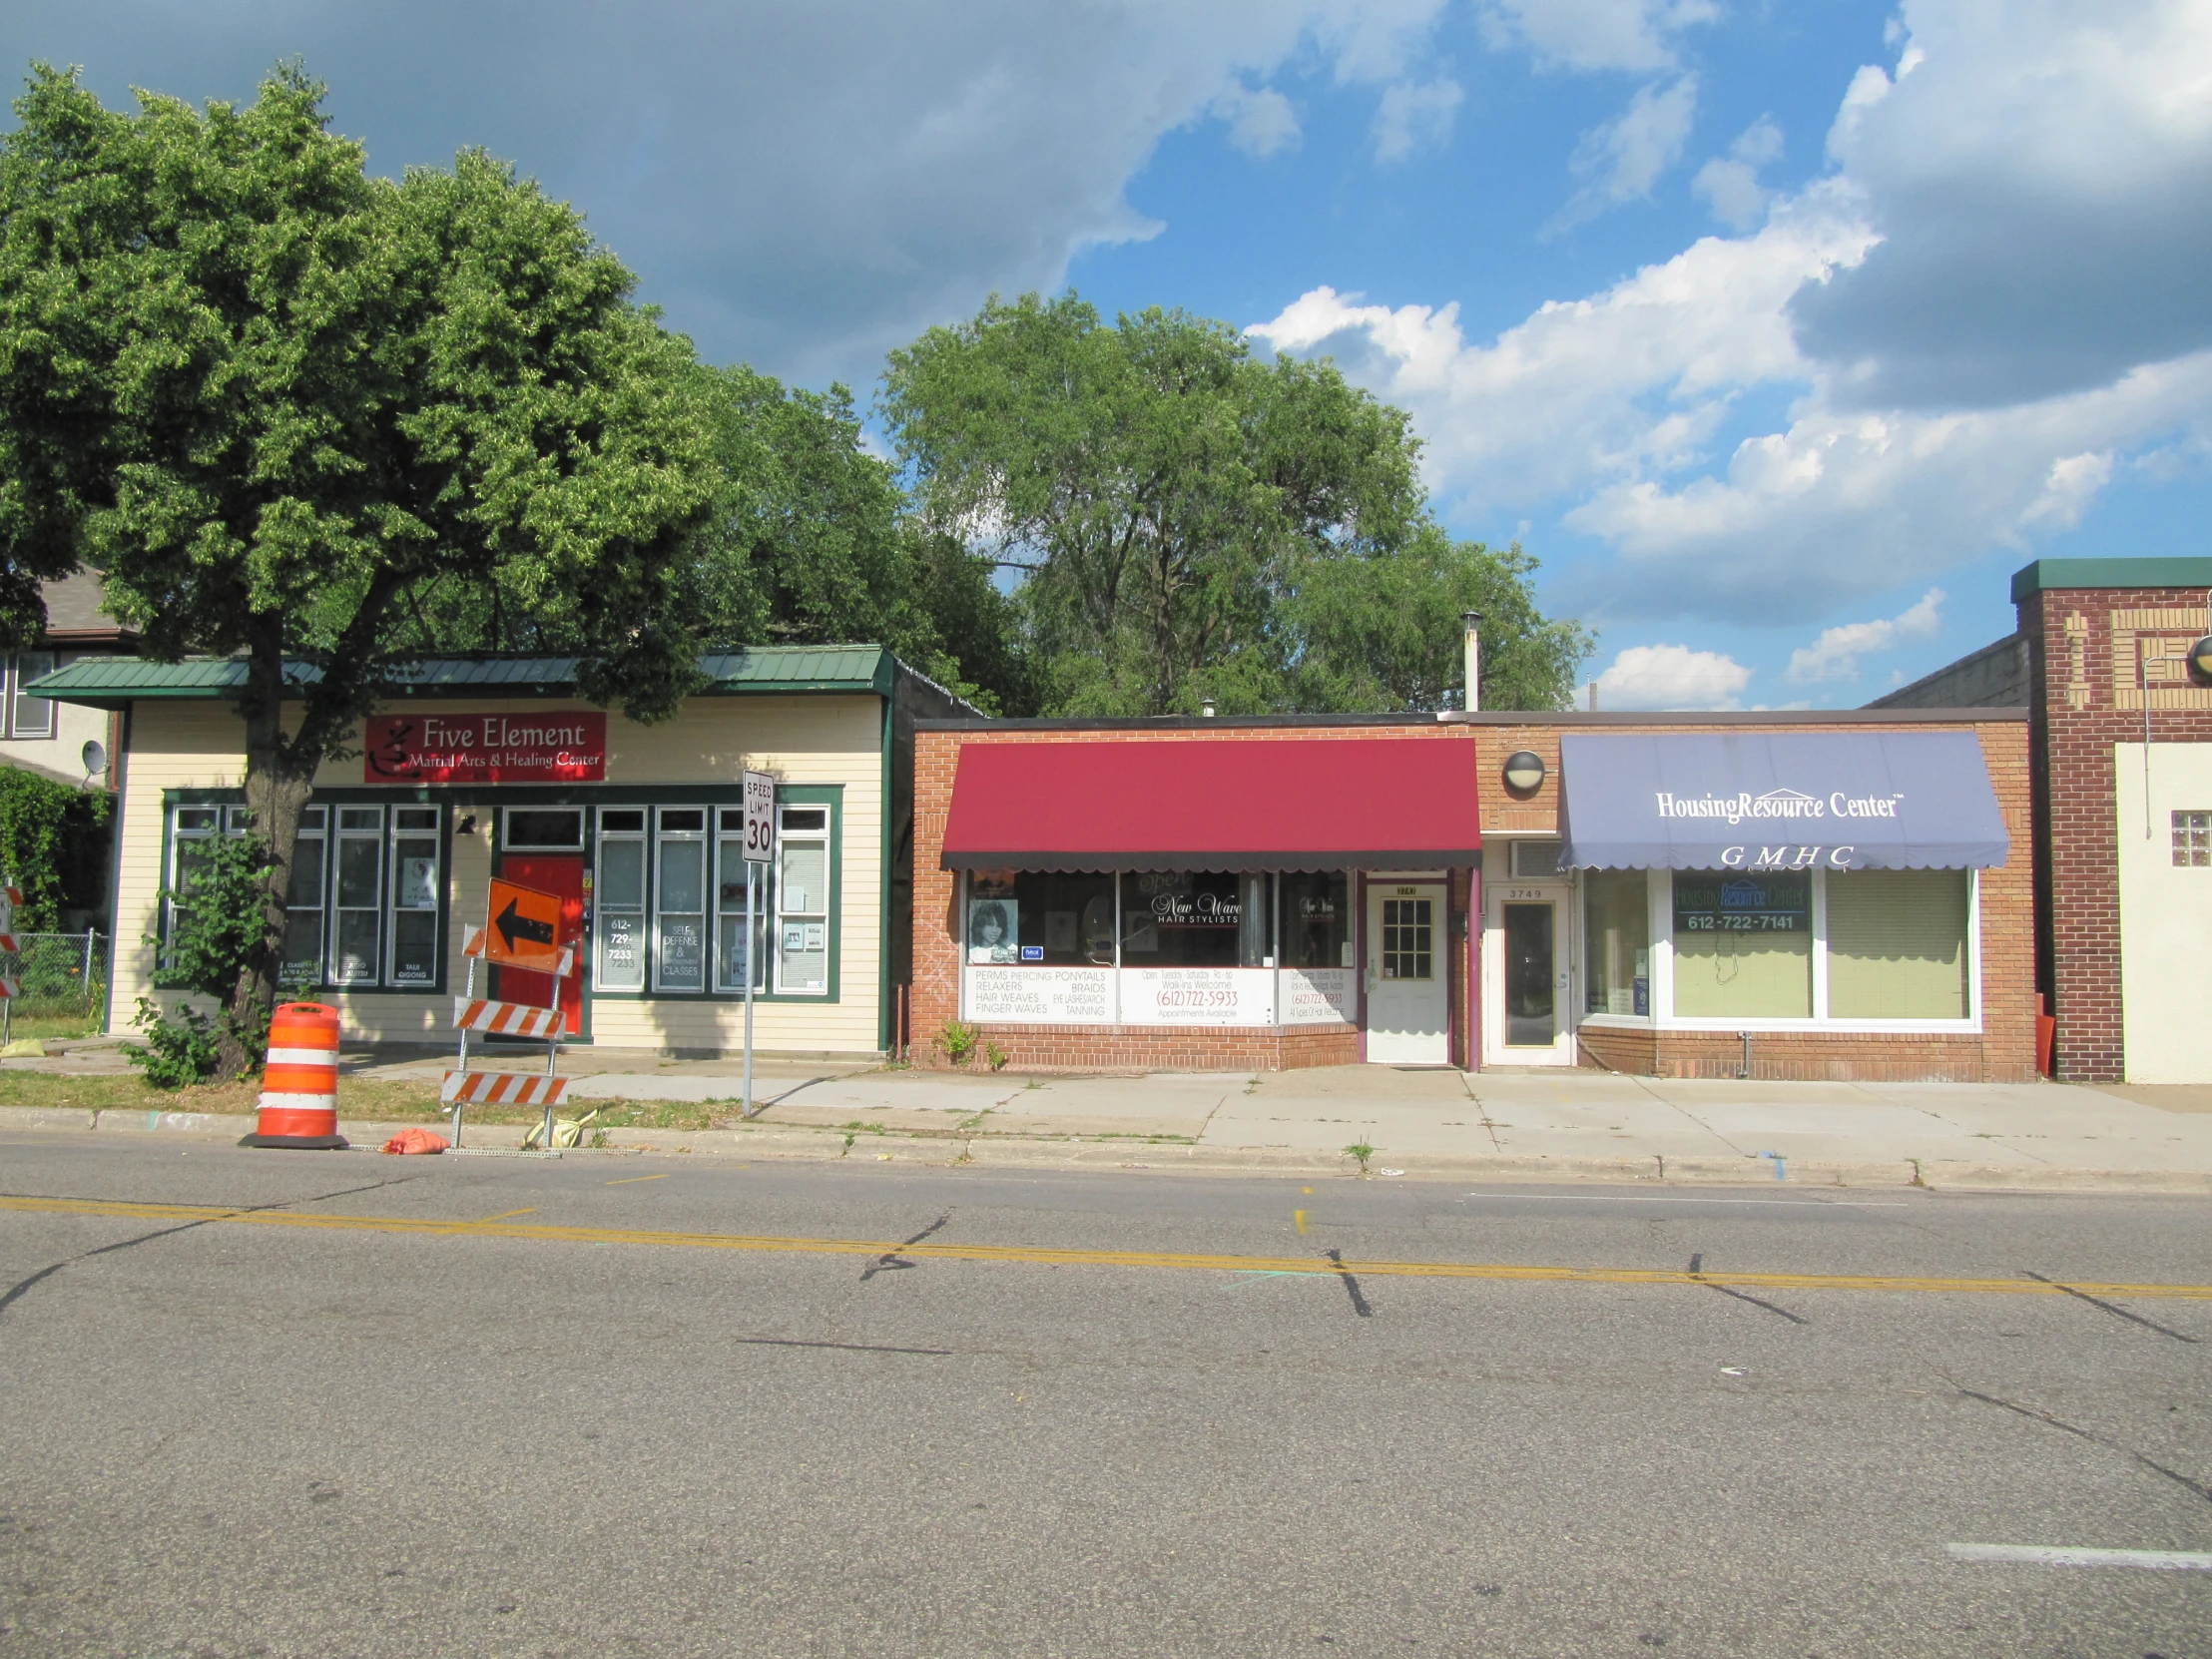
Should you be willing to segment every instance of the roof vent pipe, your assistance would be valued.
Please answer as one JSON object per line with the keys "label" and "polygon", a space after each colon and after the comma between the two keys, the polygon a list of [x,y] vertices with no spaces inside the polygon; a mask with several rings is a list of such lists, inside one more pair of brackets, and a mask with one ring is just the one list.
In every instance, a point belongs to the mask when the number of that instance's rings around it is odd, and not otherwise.
{"label": "roof vent pipe", "polygon": [[1480,656],[1478,627],[1484,613],[1470,611],[1462,614],[1464,629],[1464,709],[1471,712],[1479,709],[1479,676]]}

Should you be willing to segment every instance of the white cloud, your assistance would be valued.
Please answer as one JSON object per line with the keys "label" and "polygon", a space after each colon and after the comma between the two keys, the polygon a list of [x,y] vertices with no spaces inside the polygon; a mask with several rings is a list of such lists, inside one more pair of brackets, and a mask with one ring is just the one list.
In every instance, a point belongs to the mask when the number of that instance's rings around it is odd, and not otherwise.
{"label": "white cloud", "polygon": [[1857,678],[1860,657],[1889,651],[1901,642],[1934,636],[1939,625],[1938,611],[1945,596],[1941,589],[1930,589],[1917,603],[1895,617],[1827,628],[1813,645],[1794,651],[1787,669],[1787,678],[1796,685]]}
{"label": "white cloud", "polygon": [[1449,139],[1455,114],[1465,95],[1457,82],[1446,77],[1423,83],[1397,82],[1385,88],[1380,102],[1373,129],[1377,161],[1387,163],[1403,160],[1420,151],[1441,148]]}
{"label": "white cloud", "polygon": [[1759,170],[1780,158],[1783,146],[1782,133],[1770,118],[1763,117],[1733,142],[1728,156],[1710,159],[1693,179],[1693,191],[1706,201],[1715,218],[1741,232],[1755,225],[1764,213],[1771,194],[1759,183]]}
{"label": "white cloud", "polygon": [[1678,161],[1688,139],[1697,104],[1698,80],[1688,73],[1663,86],[1656,82],[1639,89],[1620,118],[1585,133],[1570,160],[1570,171],[1587,181],[1546,229],[1554,233],[1597,217],[1608,209],[1635,200],[1648,199],[1658,178]]}
{"label": "white cloud", "polygon": [[1301,135],[1300,122],[1287,97],[1272,88],[1256,89],[1238,86],[1216,100],[1211,112],[1229,126],[1231,143],[1239,150],[1258,159],[1268,158],[1296,145]]}
{"label": "white cloud", "polygon": [[1525,47],[1546,65],[1572,69],[1647,72],[1674,68],[1678,59],[1670,37],[1689,26],[1715,21],[1721,14],[1713,0],[1482,0],[1478,15],[1486,38],[1494,48]]}
{"label": "white cloud", "polygon": [[[1253,330],[1283,350],[1331,352],[1361,382],[1414,411],[1432,486],[1469,515],[1558,511],[1567,525],[1610,541],[1622,558],[1559,597],[1596,615],[1731,614],[1752,585],[1775,623],[1791,622],[2076,523],[2112,477],[2196,463],[2212,437],[2212,9],[2134,0],[2092,12],[2030,0],[1909,0],[1910,44],[1895,75],[1872,69],[1853,82],[1830,138],[1843,169],[1771,202],[1757,232],[1707,238],[1587,298],[1549,302],[1489,340],[1464,338],[1455,305],[1379,305],[1317,287]],[[2031,175],[2043,199],[2088,210],[2098,196],[2133,203],[2162,226],[2144,245],[2146,265],[2162,269],[2191,237],[2206,243],[2185,290],[2114,274],[2108,292],[2079,282],[2084,255],[2041,235],[2027,251],[1991,243],[1984,265],[1954,261],[1928,294],[1896,286],[1873,308],[1865,280],[1899,245],[1930,246],[1944,222],[1990,225],[1993,209],[1964,202],[1976,177],[1996,188]],[[2082,166],[2029,131],[2031,106],[2065,104],[2051,119],[2068,134],[2104,126]],[[1975,101],[1986,60],[2037,68],[2036,91]],[[1910,139],[1923,143],[1943,189],[1914,196]],[[2137,245],[2102,239],[2092,262],[2126,262]],[[1848,361],[1833,354],[1851,327],[1864,330]],[[2079,383],[2050,384],[2051,367],[2071,365]],[[1739,160],[1772,147],[1754,128]],[[1958,349],[1928,317],[1950,315]],[[1874,184],[1858,174],[1863,157],[1881,160]],[[1984,395],[2000,381],[2027,388],[2015,396]],[[1785,411],[1752,425],[1752,403]],[[1998,319],[1966,317],[1985,296]]]}
{"label": "white cloud", "polygon": [[1873,66],[1860,72],[1829,136],[1829,151],[1862,194],[1867,220],[1886,240],[1859,270],[1801,297],[1794,313],[1807,353],[1835,369],[1837,394],[1868,406],[1993,406],[2107,383],[2128,368],[2212,346],[2212,7],[2199,0],[1909,0],[1903,10],[1907,44],[1894,77]]}
{"label": "white cloud", "polygon": [[1723,654],[1670,644],[1626,648],[1596,679],[1601,710],[1739,709],[1741,696],[1754,671]]}

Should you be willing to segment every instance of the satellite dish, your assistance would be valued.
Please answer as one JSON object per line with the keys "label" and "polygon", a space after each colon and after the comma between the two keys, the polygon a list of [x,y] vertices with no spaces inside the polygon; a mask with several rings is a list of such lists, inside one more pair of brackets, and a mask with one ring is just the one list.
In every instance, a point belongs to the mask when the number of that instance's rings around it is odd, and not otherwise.
{"label": "satellite dish", "polygon": [[108,769],[108,756],[104,745],[97,740],[88,740],[80,752],[87,779],[104,775]]}

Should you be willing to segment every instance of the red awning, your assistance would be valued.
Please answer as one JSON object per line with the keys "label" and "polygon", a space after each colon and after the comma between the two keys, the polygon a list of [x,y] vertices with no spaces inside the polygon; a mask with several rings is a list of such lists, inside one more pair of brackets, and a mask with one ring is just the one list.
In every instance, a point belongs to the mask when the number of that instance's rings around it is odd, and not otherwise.
{"label": "red awning", "polygon": [[1089,870],[1423,868],[1474,864],[1479,843],[1474,745],[1455,739],[1236,738],[1161,741],[969,742],[960,752],[942,856],[942,867]]}

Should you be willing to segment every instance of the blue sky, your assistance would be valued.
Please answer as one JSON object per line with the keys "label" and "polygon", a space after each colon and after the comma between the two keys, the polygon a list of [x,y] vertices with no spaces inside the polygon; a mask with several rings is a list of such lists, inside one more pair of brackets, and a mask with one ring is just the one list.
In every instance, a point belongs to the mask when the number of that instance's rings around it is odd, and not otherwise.
{"label": "blue sky", "polygon": [[653,0],[616,8],[581,0],[18,0],[0,20],[0,57],[74,62],[112,103],[138,84],[187,98],[242,97],[276,57],[297,53],[330,84],[332,117],[387,171],[481,143],[575,202],[707,356],[867,391],[886,349],[1001,292],[1072,284],[1106,310],[1174,304],[1250,327],[1260,348],[1332,354],[1363,384],[1413,411],[1439,511],[1454,531],[1535,552],[1546,604],[1601,631],[1591,668],[1605,707],[1852,706],[2009,631],[2006,575],[2029,557],[2205,553],[2212,356],[2212,6],[2197,0],[813,0],[739,5]]}

